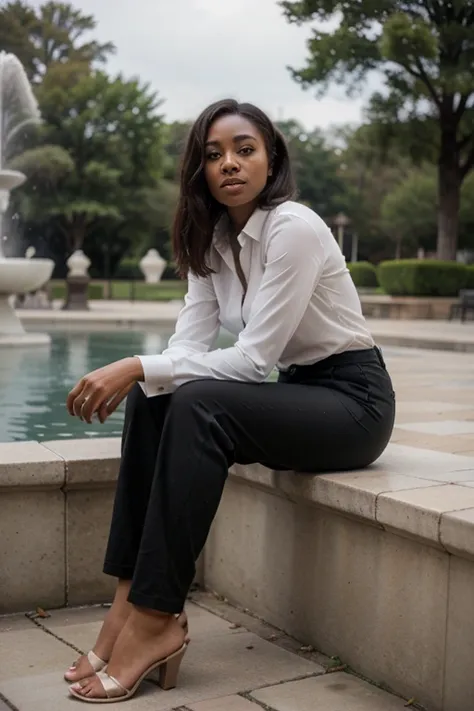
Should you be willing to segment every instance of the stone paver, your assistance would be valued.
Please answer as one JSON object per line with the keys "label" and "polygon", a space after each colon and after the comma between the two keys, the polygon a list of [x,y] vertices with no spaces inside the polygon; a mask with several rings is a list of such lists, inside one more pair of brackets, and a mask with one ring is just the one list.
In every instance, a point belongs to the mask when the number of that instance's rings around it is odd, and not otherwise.
{"label": "stone paver", "polygon": [[[192,638],[182,669],[178,688],[165,693],[151,683],[147,683],[129,706],[133,711],[168,711],[219,698],[236,697],[238,693],[295,679],[323,673],[323,667],[267,641],[242,627],[238,627],[190,603],[187,608]],[[50,618],[44,619],[45,631],[30,622],[30,627],[24,627],[24,617],[12,618],[12,622],[21,620],[21,624],[0,635],[0,693],[20,711],[68,711],[72,703],[62,676],[65,669],[77,655],[68,644],[86,650],[91,646],[100,626],[100,617],[105,613],[105,609],[52,611]],[[245,711],[245,707],[220,706],[227,711]]]}
{"label": "stone paver", "polygon": [[397,410],[395,427],[392,439],[393,443],[442,452],[471,456],[474,451],[474,353],[460,353],[391,347],[387,346],[383,350],[386,362],[394,383],[397,399]]}
{"label": "stone paver", "polygon": [[188,707],[190,711],[259,711],[260,706],[240,696],[234,695],[235,696],[222,697],[192,704]]}
{"label": "stone paver", "polygon": [[320,709],[326,711],[401,711],[404,707],[404,701],[381,690],[357,678],[345,673],[335,673],[316,678],[307,679],[263,689],[253,692],[251,696],[270,707],[276,711],[313,711]]}

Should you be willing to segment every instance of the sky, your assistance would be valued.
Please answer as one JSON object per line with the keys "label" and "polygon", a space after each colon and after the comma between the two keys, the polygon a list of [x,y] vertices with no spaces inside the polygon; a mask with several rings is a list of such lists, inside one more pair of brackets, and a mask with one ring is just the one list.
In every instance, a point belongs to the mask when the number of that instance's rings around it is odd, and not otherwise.
{"label": "sky", "polygon": [[[71,0],[74,6],[95,17],[97,24],[95,35],[100,41],[112,41],[118,49],[106,67],[113,74],[121,72],[127,79],[137,75],[151,86],[165,101],[162,110],[167,120],[192,120],[213,100],[230,97],[257,104],[274,119],[297,118],[307,130],[318,126],[324,129],[335,124],[360,122],[362,105],[367,98],[348,99],[342,87],[333,87],[323,99],[316,98],[313,90],[304,91],[291,77],[287,65],[300,69],[305,63],[307,38],[312,34],[309,26],[298,27],[287,22],[276,0]],[[42,4],[42,0],[30,0],[30,4],[37,7]]]}

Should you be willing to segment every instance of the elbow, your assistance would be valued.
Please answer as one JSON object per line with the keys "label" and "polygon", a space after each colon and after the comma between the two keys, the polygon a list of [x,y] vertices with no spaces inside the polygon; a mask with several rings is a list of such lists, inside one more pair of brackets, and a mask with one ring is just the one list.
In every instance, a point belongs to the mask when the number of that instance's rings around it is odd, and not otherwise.
{"label": "elbow", "polygon": [[245,362],[245,366],[244,370],[245,376],[245,381],[257,384],[262,383],[268,378],[276,364],[270,363],[258,356],[258,354],[252,357],[250,354],[241,350],[241,355]]}

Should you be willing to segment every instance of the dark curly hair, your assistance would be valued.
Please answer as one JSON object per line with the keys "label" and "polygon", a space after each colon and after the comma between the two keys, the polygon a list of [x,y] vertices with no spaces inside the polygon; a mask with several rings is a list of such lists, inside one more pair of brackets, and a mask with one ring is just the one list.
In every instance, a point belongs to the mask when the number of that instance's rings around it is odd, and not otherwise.
{"label": "dark curly hair", "polygon": [[265,187],[259,197],[258,207],[269,210],[295,196],[295,184],[291,168],[287,145],[281,133],[263,111],[250,103],[240,103],[229,98],[212,104],[202,112],[192,127],[187,142],[183,158],[180,177],[180,194],[172,231],[172,240],[175,259],[179,273],[185,278],[189,270],[200,276],[206,276],[212,272],[206,259],[213,237],[215,226],[226,208],[213,198],[207,184],[204,171],[205,161],[205,146],[209,130],[213,122],[225,115],[240,115],[252,123],[263,136],[268,156],[273,169]]}

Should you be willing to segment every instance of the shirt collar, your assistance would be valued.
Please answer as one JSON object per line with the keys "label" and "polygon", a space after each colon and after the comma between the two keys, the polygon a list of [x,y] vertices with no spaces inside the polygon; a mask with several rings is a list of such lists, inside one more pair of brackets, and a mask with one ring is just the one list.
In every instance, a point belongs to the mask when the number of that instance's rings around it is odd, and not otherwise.
{"label": "shirt collar", "polygon": [[[243,234],[253,239],[258,242],[260,241],[264,225],[269,213],[269,211],[257,207],[252,214],[242,230],[240,234]],[[222,242],[227,237],[228,227],[228,218],[227,213],[222,215],[217,224],[215,230],[214,242],[217,243]]]}

